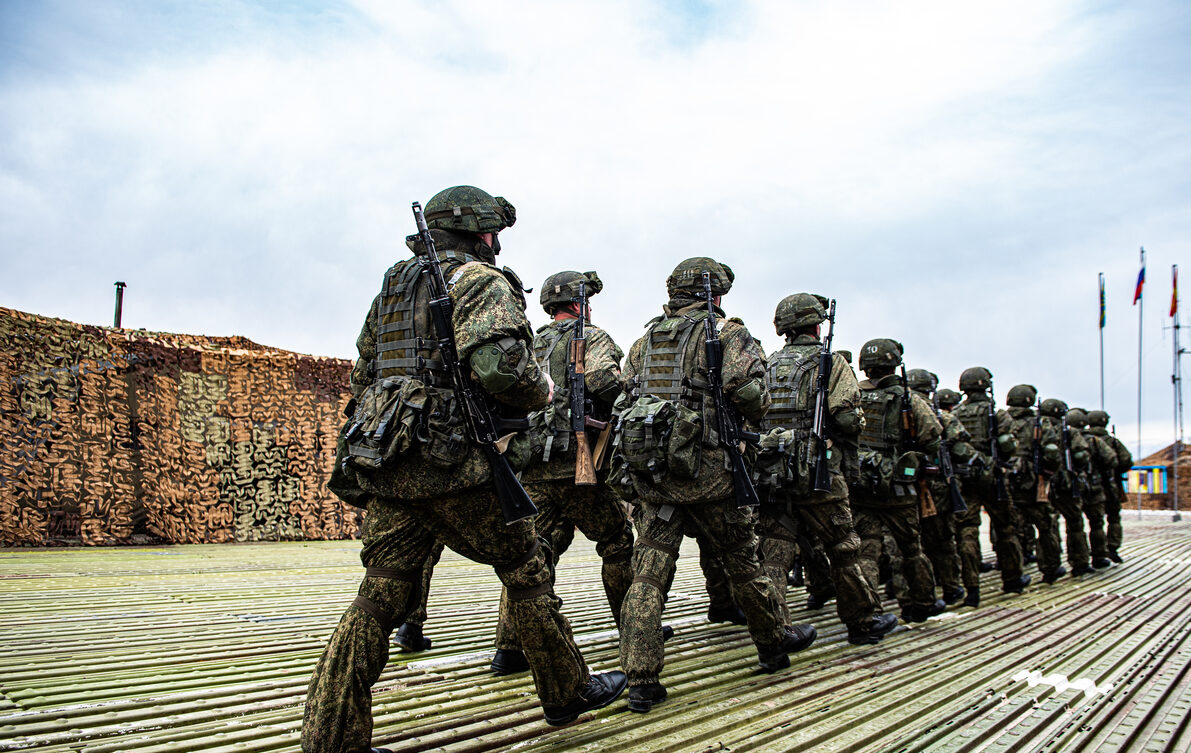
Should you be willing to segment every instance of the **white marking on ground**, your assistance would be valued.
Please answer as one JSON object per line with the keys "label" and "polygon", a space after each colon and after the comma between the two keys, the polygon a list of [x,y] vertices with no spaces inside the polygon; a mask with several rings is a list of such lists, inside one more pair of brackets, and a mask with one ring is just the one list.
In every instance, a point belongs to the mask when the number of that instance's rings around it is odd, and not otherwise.
{"label": "white marking on ground", "polygon": [[1097,686],[1093,680],[1085,678],[1071,680],[1062,674],[1056,673],[1045,675],[1038,671],[1027,671],[1023,670],[1012,676],[1014,682],[1025,681],[1031,687],[1042,685],[1054,687],[1059,694],[1069,690],[1082,691],[1088,699],[1108,692],[1109,686]]}

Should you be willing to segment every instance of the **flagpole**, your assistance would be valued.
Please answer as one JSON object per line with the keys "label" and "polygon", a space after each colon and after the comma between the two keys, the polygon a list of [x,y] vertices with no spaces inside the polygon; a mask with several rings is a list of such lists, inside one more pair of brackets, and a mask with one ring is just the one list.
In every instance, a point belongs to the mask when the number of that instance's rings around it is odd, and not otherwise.
{"label": "flagpole", "polygon": [[1106,312],[1105,307],[1106,302],[1105,297],[1104,274],[1099,272],[1099,303],[1100,307],[1099,328],[1099,355],[1100,377],[1100,408],[1102,412],[1105,406],[1104,399],[1104,332]]}
{"label": "flagpole", "polygon": [[[1138,441],[1138,458],[1143,457],[1142,450],[1142,357],[1144,296],[1142,290],[1144,284],[1145,256],[1144,247],[1140,247],[1140,253],[1141,269],[1137,291],[1135,295],[1139,313],[1138,365],[1137,425]],[[1139,485],[1137,499],[1139,520],[1142,516],[1142,497]]]}
{"label": "flagpole", "polygon": [[1172,381],[1174,393],[1174,423],[1175,437],[1172,454],[1173,484],[1173,521],[1177,522],[1181,520],[1179,509],[1179,463],[1181,456],[1182,430],[1181,364],[1180,329],[1177,282],[1178,270],[1177,265],[1172,265],[1172,294],[1171,315],[1173,319],[1173,364]]}

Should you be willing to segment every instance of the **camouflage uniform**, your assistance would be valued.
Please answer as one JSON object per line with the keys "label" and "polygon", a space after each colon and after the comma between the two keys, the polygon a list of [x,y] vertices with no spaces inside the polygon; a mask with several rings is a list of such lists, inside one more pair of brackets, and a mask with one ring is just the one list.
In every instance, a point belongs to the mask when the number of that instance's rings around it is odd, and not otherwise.
{"label": "camouflage uniform", "polygon": [[817,335],[805,332],[826,319],[825,300],[802,292],[786,298],[778,306],[774,324],[778,334],[786,336],[786,345],[768,358],[767,383],[774,402],[761,425],[767,431],[775,431],[785,445],[790,470],[783,484],[772,489],[762,505],[759,528],[762,565],[776,586],[785,621],[790,621],[784,585],[800,546],[813,551],[815,539],[823,544],[830,567],[827,577],[814,571],[814,558],[808,550],[808,590],[812,589],[810,605],[818,606],[834,593],[838,615],[856,640],[872,633],[874,618],[882,613],[880,599],[865,577],[859,562],[860,539],[854,530],[843,466],[844,448],[853,456],[862,418],[859,386],[850,365],[839,354],[833,353],[827,391],[825,430],[833,447],[828,448],[829,490],[816,492],[813,487],[814,461],[808,461],[808,454],[816,452],[811,434],[822,345]]}
{"label": "camouflage uniform", "polygon": [[1062,430],[1068,406],[1062,401],[1054,398],[1043,401],[1041,407],[1043,429],[1059,443],[1060,470],[1053,478],[1050,487],[1050,499],[1054,507],[1064,520],[1065,524],[1067,561],[1071,568],[1072,575],[1081,575],[1093,572],[1090,563],[1090,548],[1083,522],[1082,497],[1083,475],[1089,466],[1090,453],[1087,441],[1077,430],[1068,427],[1072,470],[1066,470],[1067,443]]}
{"label": "camouflage uniform", "polygon": [[[960,576],[960,562],[956,540],[955,515],[950,498],[951,494],[948,482],[943,478],[941,464],[935,458],[927,461],[940,470],[928,480],[927,484],[937,514],[921,518],[923,548],[931,563],[936,584],[941,587],[944,601],[950,604],[963,598],[964,594]],[[915,368],[908,373],[909,386],[930,404],[942,428],[940,451],[945,441],[953,469],[964,469],[976,454],[967,431],[955,417],[934,405],[934,394],[938,380],[936,374]],[[960,474],[956,472],[956,484],[962,489]]]}
{"label": "camouflage uniform", "polygon": [[[996,535],[995,549],[999,565],[1003,588],[1006,593],[1020,593],[1030,581],[1023,573],[1023,558],[1014,523],[1014,513],[1006,479],[1005,486],[1005,499],[998,499],[997,471],[994,467],[989,425],[991,374],[983,367],[972,367],[961,374],[960,387],[966,396],[964,401],[950,412],[966,427],[978,457],[969,466],[969,473],[964,482],[964,496],[969,510],[956,518],[959,530],[962,577],[969,594],[965,604],[979,605],[979,566],[982,559],[979,533],[981,508],[987,512]],[[1007,463],[1018,452],[1011,430],[1012,418],[1004,409],[994,412],[998,458],[1006,464],[1001,470],[1007,474]]]}
{"label": "camouflage uniform", "polygon": [[855,515],[857,532],[861,539],[861,565],[872,589],[877,590],[883,533],[888,530],[902,555],[902,573],[906,581],[907,592],[900,601],[904,620],[919,621],[942,610],[942,604],[935,599],[935,584],[930,561],[922,550],[918,482],[924,463],[922,453],[937,454],[942,428],[929,405],[917,393],[909,392],[911,430],[916,439],[914,446],[907,446],[901,425],[905,396],[901,379],[895,374],[873,377],[877,369],[901,364],[902,346],[892,339],[870,340],[862,347],[860,365],[869,377],[859,383],[864,411],[864,425],[859,438],[860,479],[852,487],[851,502]]}
{"label": "camouflage uniform", "polygon": [[[371,689],[387,662],[389,632],[417,606],[422,570],[438,540],[474,561],[490,564],[513,597],[513,614],[548,719],[583,703],[598,677],[590,676],[551,586],[550,564],[528,519],[507,526],[493,486],[490,462],[463,434],[463,419],[438,350],[428,309],[429,283],[420,256],[426,252],[418,235],[406,240],[415,256],[394,265],[386,274],[383,289],[369,309],[357,343],[359,357],[350,377],[355,411],[341,435],[331,489],[357,504],[367,499],[361,559],[367,569],[356,599],[344,614],[316,666],[308,689],[301,742],[305,753],[370,751]],[[530,354],[531,332],[524,314],[524,298],[516,277],[493,266],[494,250],[479,233],[498,231],[514,221],[511,204],[470,187],[457,187],[438,194],[426,205],[454,309],[451,321],[461,363],[470,368],[479,387],[499,401],[500,410],[511,416],[545,406],[550,386]],[[425,389],[405,395],[425,400],[422,410],[405,400],[397,400],[389,435],[411,441],[380,464],[368,465],[376,452],[356,443],[359,424],[373,415],[387,389],[409,389],[420,383]],[[464,221],[488,223],[468,232],[443,229],[441,207],[469,203]]]}
{"label": "camouflage uniform", "polygon": [[[545,411],[530,416],[533,463],[522,474],[524,486],[540,509],[535,521],[538,534],[550,543],[555,565],[570,544],[575,527],[594,543],[602,562],[602,580],[614,621],[619,627],[621,606],[632,579],[631,562],[633,538],[631,524],[621,499],[602,481],[594,485],[575,485],[576,448],[572,431],[568,379],[570,345],[575,334],[576,318],[556,319],[538,329],[534,339],[535,358],[549,373],[556,386],[553,401]],[[624,354],[605,330],[585,323],[586,347],[584,377],[585,393],[595,419],[607,420],[621,388],[620,364]],[[595,273],[562,272],[548,277],[541,289],[541,303],[549,315],[578,297],[578,282],[583,281],[588,296],[597,294],[603,287]],[[506,592],[502,598],[495,643],[498,651],[514,651],[520,648]]]}
{"label": "camouflage uniform", "polygon": [[1122,543],[1121,509],[1125,494],[1121,481],[1122,475],[1128,472],[1132,465],[1132,455],[1123,443],[1105,428],[1109,421],[1109,415],[1103,411],[1095,410],[1088,413],[1089,433],[1106,442],[1112,447],[1115,457],[1115,462],[1110,471],[1103,474],[1100,480],[1105,492],[1105,514],[1107,522],[1106,545],[1109,558],[1116,562],[1122,562],[1118,551]]}
{"label": "camouflage uniform", "polygon": [[[1007,480],[1021,525],[1035,531],[1037,564],[1045,582],[1052,583],[1067,572],[1061,565],[1061,546],[1055,511],[1048,498],[1047,485],[1057,468],[1058,440],[1052,431],[1042,425],[1033,406],[1038,392],[1032,385],[1016,385],[1009,391],[1006,410],[1011,418],[1011,430],[1017,445],[1017,455],[1013,458]],[[1039,483],[1043,485],[1040,494]]]}
{"label": "camouflage uniform", "polygon": [[[730,269],[708,258],[698,257],[681,262],[666,282],[670,298],[663,315],[648,323],[646,334],[631,347],[624,372],[626,395],[621,410],[612,471],[622,496],[639,499],[633,514],[638,533],[633,556],[634,579],[622,609],[620,662],[630,678],[629,709],[643,712],[666,695],[658,679],[663,667],[662,611],[666,584],[675,565],[685,528],[691,526],[716,548],[712,555],[722,563],[731,581],[734,599],[744,613],[764,670],[772,671],[790,663],[785,653],[809,645],[815,632],[808,626],[796,633],[783,624],[776,587],[759,565],[751,509],[736,506],[726,453],[718,441],[716,408],[708,387],[707,355],[703,335],[708,306],[702,296],[702,273],[710,275],[713,296],[728,292],[733,277]],[[725,398],[748,420],[759,420],[771,402],[765,383],[765,360],[757,342],[739,320],[725,320],[717,308],[716,325],[723,352],[722,381]],[[675,435],[695,429],[688,446],[695,448],[694,465],[681,466],[672,441],[648,462],[659,471],[656,478],[629,463],[634,462],[635,411],[660,399],[677,410],[672,424]]]}
{"label": "camouflage uniform", "polygon": [[1082,508],[1087,523],[1092,567],[1103,568],[1110,565],[1105,526],[1106,504],[1107,499],[1104,478],[1113,474],[1117,463],[1117,454],[1111,442],[1106,439],[1106,435],[1093,432],[1087,426],[1087,412],[1076,407],[1067,413],[1068,421],[1073,430],[1077,430],[1087,443],[1089,452],[1089,463],[1084,473],[1083,484],[1084,491]]}

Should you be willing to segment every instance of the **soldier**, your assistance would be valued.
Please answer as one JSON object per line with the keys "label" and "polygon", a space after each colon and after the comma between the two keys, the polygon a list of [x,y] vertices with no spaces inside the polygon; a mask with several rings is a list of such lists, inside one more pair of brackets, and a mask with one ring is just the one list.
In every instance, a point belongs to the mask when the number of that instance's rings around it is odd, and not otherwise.
{"label": "soldier", "polygon": [[434,568],[440,559],[444,546],[441,542],[436,542],[422,568],[418,592],[420,597],[418,606],[408,615],[394,634],[393,641],[404,651],[414,653],[429,650],[432,646],[432,640],[423,634],[424,626],[427,616],[427,604],[429,588]]}
{"label": "soldier", "polygon": [[1090,564],[1090,549],[1083,523],[1082,501],[1083,493],[1082,475],[1089,463],[1090,455],[1086,439],[1077,431],[1068,426],[1065,420],[1068,409],[1066,403],[1058,399],[1052,398],[1041,401],[1040,411],[1044,430],[1058,442],[1059,468],[1050,485],[1050,499],[1055,509],[1065,521],[1067,561],[1074,577],[1094,572]]}
{"label": "soldier", "polygon": [[[587,419],[606,424],[620,390],[622,351],[604,330],[590,324],[590,304],[580,313],[580,285],[586,298],[600,293],[603,286],[596,272],[563,271],[548,277],[542,285],[539,302],[552,321],[539,329],[534,338],[534,356],[556,385],[552,402],[544,411],[530,415],[532,461],[521,477],[527,491],[540,507],[535,522],[538,535],[550,543],[554,565],[570,545],[575,527],[595,545],[601,559],[604,590],[615,621],[619,627],[621,606],[631,581],[632,529],[622,501],[604,482],[586,485],[576,484],[576,443],[572,422],[569,377],[576,367],[571,364],[572,345],[580,315],[584,317],[585,359],[579,366],[588,408]],[[530,668],[516,633],[506,588],[502,598],[491,670],[500,676]]]}
{"label": "soldier", "polygon": [[[350,376],[356,411],[341,434],[331,488],[353,500],[368,497],[361,558],[367,569],[357,597],[343,615],[315,669],[309,686],[302,731],[302,748],[307,753],[370,751],[371,689],[387,662],[389,634],[416,603],[422,569],[438,539],[467,558],[492,565],[509,594],[513,620],[521,637],[548,724],[564,724],[617,698],[627,683],[621,671],[590,675],[552,588],[549,557],[539,546],[532,519],[507,524],[496,490],[493,462],[465,432],[465,420],[430,310],[431,269],[421,235],[406,239],[413,256],[395,264],[385,275],[382,290],[370,306],[357,345],[359,357]],[[427,203],[425,216],[440,257],[453,311],[447,323],[453,332],[456,355],[479,391],[493,399],[502,415],[515,417],[546,406],[552,387],[531,356],[532,334],[524,314],[524,295],[516,276],[495,266],[499,232],[515,222],[512,204],[469,185],[442,190]]]}
{"label": "soldier", "polygon": [[1106,438],[1106,432],[1094,433],[1088,427],[1088,413],[1080,408],[1071,408],[1066,415],[1070,427],[1080,433],[1088,444],[1089,462],[1084,474],[1082,508],[1086,521],[1093,568],[1106,568],[1110,565],[1105,526],[1106,504],[1106,493],[1104,478],[1113,474],[1117,463],[1117,455],[1114,447]]}
{"label": "soldier", "polygon": [[[931,562],[935,581],[941,587],[943,601],[949,605],[964,599],[966,593],[961,583],[960,562],[956,541],[955,517],[948,480],[941,475],[942,462],[928,459],[940,472],[929,479],[929,488],[937,514],[921,519],[924,550]],[[976,455],[967,431],[956,418],[936,405],[938,376],[924,369],[911,369],[907,374],[909,387],[921,396],[931,407],[942,428],[942,445],[946,444],[953,469],[965,468]],[[962,482],[956,477],[957,488],[962,491]]]}
{"label": "soldier", "polygon": [[1067,569],[1061,565],[1061,546],[1055,511],[1049,499],[1048,490],[1050,479],[1058,469],[1059,451],[1059,437],[1052,431],[1044,427],[1040,416],[1034,408],[1038,392],[1033,385],[1019,384],[1010,389],[1007,396],[1007,411],[1011,418],[1011,429],[1017,444],[1017,453],[1011,464],[1009,483],[1014,503],[1023,526],[1036,530],[1037,563],[1044,582],[1050,584],[1067,574]]}
{"label": "soldier", "polygon": [[777,333],[786,337],[786,345],[769,358],[767,382],[773,402],[761,425],[767,431],[777,430],[789,468],[789,482],[773,490],[762,507],[759,529],[762,564],[777,590],[783,616],[790,621],[783,583],[795,561],[800,532],[807,550],[813,537],[823,543],[830,566],[828,578],[811,576],[810,586],[822,588],[823,579],[833,590],[809,593],[808,608],[821,608],[826,596],[835,595],[837,614],[848,629],[848,642],[855,644],[874,644],[897,625],[896,616],[883,614],[879,596],[865,578],[858,559],[860,540],[853,528],[842,461],[844,446],[854,447],[863,421],[857,380],[849,364],[839,354],[831,354],[830,374],[825,386],[825,431],[829,441],[830,489],[817,492],[813,487],[817,450],[811,435],[815,420],[820,362],[825,347],[820,340],[820,324],[827,319],[827,299],[806,292],[785,297],[777,306],[774,322]]}
{"label": "soldier", "polygon": [[964,401],[951,412],[966,427],[978,456],[972,467],[982,469],[965,480],[964,492],[968,510],[958,518],[961,563],[964,583],[969,593],[963,604],[974,607],[980,602],[979,578],[981,555],[979,532],[981,508],[986,510],[996,534],[995,550],[997,555],[1004,593],[1021,593],[1029,585],[1031,577],[1022,573],[1023,561],[1021,550],[1014,526],[1012,504],[1003,475],[1008,462],[1017,452],[1016,442],[1011,431],[1012,419],[1005,410],[997,411],[991,396],[993,375],[984,367],[971,367],[960,374],[959,386],[966,396]]}
{"label": "soldier", "polygon": [[1123,562],[1118,552],[1122,543],[1121,509],[1125,494],[1121,481],[1123,474],[1127,473],[1132,466],[1132,456],[1124,444],[1114,434],[1107,432],[1110,415],[1100,410],[1094,410],[1088,413],[1089,433],[1108,442],[1112,447],[1116,456],[1116,462],[1110,473],[1105,474],[1101,479],[1106,494],[1105,511],[1107,522],[1106,544],[1109,558],[1118,563]]}
{"label": "soldier", "polygon": [[719,412],[712,388],[705,320],[714,312],[714,324],[722,354],[722,384],[725,406],[753,422],[762,418],[771,401],[765,385],[765,360],[758,343],[739,320],[722,319],[719,300],[731,287],[734,277],[730,268],[709,258],[699,256],[681,262],[667,280],[668,302],[630,351],[624,372],[626,394],[620,407],[612,474],[614,486],[625,499],[637,499],[634,515],[638,533],[633,556],[634,578],[622,610],[621,663],[630,678],[629,709],[645,713],[668,695],[659,678],[664,659],[661,617],[666,581],[674,567],[685,528],[690,523],[717,550],[713,553],[727,571],[737,605],[744,612],[763,672],[773,672],[790,665],[787,654],[810,646],[817,634],[811,625],[784,625],[775,586],[759,565],[751,508],[737,506],[733,484],[743,481],[726,470],[730,451],[719,443]]}
{"label": "soldier", "polygon": [[859,365],[867,378],[860,383],[864,422],[859,438],[859,479],[852,489],[851,501],[861,542],[861,565],[873,591],[878,588],[883,531],[887,529],[902,554],[902,573],[906,581],[907,594],[901,602],[903,621],[920,622],[945,610],[945,603],[935,598],[935,585],[930,562],[922,550],[917,482],[924,465],[923,453],[937,454],[942,428],[929,406],[894,373],[902,362],[903,346],[895,340],[882,338],[868,341],[862,348]]}

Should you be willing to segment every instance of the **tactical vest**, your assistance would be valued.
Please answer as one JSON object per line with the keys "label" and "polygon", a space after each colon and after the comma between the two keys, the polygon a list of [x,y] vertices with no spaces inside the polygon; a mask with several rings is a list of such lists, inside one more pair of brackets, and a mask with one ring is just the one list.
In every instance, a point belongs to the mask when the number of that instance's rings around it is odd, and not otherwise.
{"label": "tactical vest", "polygon": [[[968,432],[971,438],[971,443],[976,449],[985,454],[990,453],[991,449],[989,441],[989,401],[980,402],[966,402],[955,407],[952,411],[952,415],[956,417]],[[1005,427],[997,427],[1003,431]]]}
{"label": "tactical vest", "polygon": [[556,349],[561,345],[566,349],[570,344],[576,320],[568,320],[548,327],[536,336],[534,342],[534,354],[539,366],[548,373],[555,384],[555,393],[552,403],[539,414],[535,414],[530,417],[532,437],[531,441],[536,447],[541,446],[541,461],[548,462],[552,453],[568,451],[572,432],[570,412],[569,387],[567,380],[566,360],[562,361],[562,369],[555,369],[553,359]]}
{"label": "tactical vest", "polygon": [[767,370],[767,380],[772,403],[762,422],[762,426],[765,431],[778,427],[793,430],[795,437],[800,439],[808,436],[813,426],[816,397],[815,385],[821,348],[807,353],[796,351],[780,351],[771,358]]}
{"label": "tactical vest", "polygon": [[[703,442],[708,446],[716,446],[719,441],[715,427],[713,402],[708,392],[709,384],[693,367],[698,358],[698,348],[702,342],[695,336],[702,333],[703,321],[708,314],[704,309],[677,317],[665,317],[650,327],[642,352],[642,364],[634,385],[634,396],[651,395],[666,400],[671,400],[702,415],[704,426]],[[722,321],[717,321],[717,327],[722,327]]]}
{"label": "tactical vest", "polygon": [[886,455],[897,455],[902,434],[900,418],[903,394],[900,384],[861,391],[861,403],[865,418],[865,424],[859,436],[859,445],[861,450],[874,451]]}

